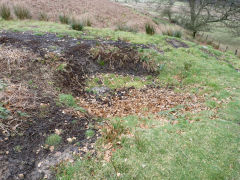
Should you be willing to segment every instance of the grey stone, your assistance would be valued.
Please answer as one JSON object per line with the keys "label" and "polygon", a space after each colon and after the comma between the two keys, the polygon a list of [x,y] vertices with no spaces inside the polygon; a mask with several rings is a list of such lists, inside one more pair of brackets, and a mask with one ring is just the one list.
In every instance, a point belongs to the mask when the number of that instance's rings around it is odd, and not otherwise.
{"label": "grey stone", "polygon": [[102,95],[111,91],[110,90],[108,87],[95,87],[91,89],[92,92],[98,95]]}

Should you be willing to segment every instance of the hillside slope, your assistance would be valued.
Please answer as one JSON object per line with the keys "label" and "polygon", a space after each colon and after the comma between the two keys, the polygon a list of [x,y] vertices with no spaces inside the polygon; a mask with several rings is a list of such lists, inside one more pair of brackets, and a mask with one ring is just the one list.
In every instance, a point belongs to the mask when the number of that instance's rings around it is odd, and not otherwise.
{"label": "hillside slope", "polygon": [[64,0],[66,1],[58,0],[50,0],[52,1],[44,0],[39,0],[35,1],[29,0],[12,0],[10,4],[8,0],[1,0],[0,3],[8,3],[11,7],[14,5],[22,5],[28,7],[32,13],[33,17],[36,18],[38,17],[40,12],[44,12],[48,14],[49,18],[54,21],[58,20],[58,16],[61,14],[66,14],[70,16],[73,16],[80,19],[90,19],[93,24],[93,26],[98,27],[114,27],[120,24],[126,24],[130,26],[134,26],[139,27],[142,31],[146,22],[152,22],[151,18],[141,15],[129,8],[113,2],[111,2],[108,0]]}
{"label": "hillside slope", "polygon": [[69,25],[38,21],[8,21],[0,20],[0,176],[2,180],[14,179],[39,180],[44,178],[51,179],[116,179],[239,179],[240,175],[239,147],[240,143],[240,80],[240,59],[230,52],[221,52],[209,46],[204,46],[177,38],[156,34],[152,36],[145,34],[120,31],[114,31],[108,28],[100,28],[84,27],[83,31],[77,31],[70,29]]}

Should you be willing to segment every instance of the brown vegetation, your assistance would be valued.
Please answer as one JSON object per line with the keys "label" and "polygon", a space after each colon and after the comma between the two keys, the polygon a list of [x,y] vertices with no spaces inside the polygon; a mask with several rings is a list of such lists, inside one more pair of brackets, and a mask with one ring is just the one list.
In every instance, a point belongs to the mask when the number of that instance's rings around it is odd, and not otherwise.
{"label": "brown vegetation", "polygon": [[135,12],[129,8],[125,7],[113,2],[111,2],[108,0],[100,0],[102,1],[96,0],[67,0],[63,1],[59,0],[50,0],[52,1],[44,0],[40,0],[36,1],[30,0],[13,0],[10,2],[7,0],[1,0],[0,3],[5,3],[12,7],[12,6],[17,5],[23,5],[30,10],[32,15],[34,19],[38,19],[40,13],[46,13],[49,18],[49,20],[54,21],[59,21],[59,14],[66,14],[68,15],[84,21],[84,20],[89,19],[94,27],[106,27],[115,28],[119,23],[127,25],[131,27],[137,27],[144,32],[146,23],[152,23],[154,24],[150,18],[146,16],[140,15]]}

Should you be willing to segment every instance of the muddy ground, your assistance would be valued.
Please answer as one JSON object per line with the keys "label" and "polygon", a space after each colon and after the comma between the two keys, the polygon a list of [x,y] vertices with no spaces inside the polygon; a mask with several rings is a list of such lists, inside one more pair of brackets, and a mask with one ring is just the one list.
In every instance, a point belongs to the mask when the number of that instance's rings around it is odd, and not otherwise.
{"label": "muddy ground", "polygon": [[[166,109],[174,106],[169,104],[167,98],[159,99],[167,92],[171,98],[182,97],[174,103],[177,104],[185,102],[183,95],[170,94],[169,90],[165,91],[154,89],[155,87],[141,91],[132,89],[126,89],[116,90],[107,95],[109,103],[104,104],[105,100],[96,95],[84,91],[85,81],[90,75],[97,73],[111,72],[123,74],[141,75],[156,74],[153,64],[144,64],[139,57],[137,49],[156,48],[151,45],[132,44],[121,41],[114,41],[75,39],[68,37],[59,37],[54,34],[36,35],[30,32],[1,32],[0,35],[0,101],[1,105],[0,134],[0,179],[4,180],[13,179],[27,179],[36,180],[44,178],[54,179],[54,166],[64,161],[74,161],[74,155],[82,156],[87,152],[94,154],[93,147],[96,140],[99,134],[94,127],[96,118],[103,118],[116,115],[126,115],[134,113],[136,114],[142,112],[135,112],[134,108],[130,111],[125,112],[126,108],[118,114],[113,110],[118,108],[127,104],[124,99],[128,100],[127,106],[131,107],[135,107],[135,101],[137,98],[137,104],[141,103],[141,98],[145,95],[145,100],[150,102],[152,98],[158,99],[160,104],[165,104]],[[71,94],[78,100],[78,106],[88,109],[88,111],[83,111],[74,107],[69,107],[58,102],[58,95],[62,93]],[[61,142],[58,146],[50,147],[45,143],[48,136],[57,132],[62,138]],[[150,112],[156,112],[157,103],[147,104]],[[96,133],[92,138],[86,137],[85,132],[90,129]],[[197,101],[189,95],[188,99],[192,101]],[[145,108],[142,105],[135,109]],[[97,103],[92,103],[93,98]],[[145,91],[149,92],[147,97]],[[151,109],[153,106],[155,110]]]}

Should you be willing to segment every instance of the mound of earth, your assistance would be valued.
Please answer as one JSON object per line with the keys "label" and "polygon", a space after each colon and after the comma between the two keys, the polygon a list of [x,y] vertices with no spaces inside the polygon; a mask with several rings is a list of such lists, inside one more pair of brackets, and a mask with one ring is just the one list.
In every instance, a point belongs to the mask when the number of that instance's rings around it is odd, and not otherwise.
{"label": "mound of earth", "polygon": [[65,1],[57,0],[39,0],[35,1],[29,0],[12,0],[11,2],[7,0],[3,0],[1,1],[8,4],[11,6],[19,4],[27,7],[31,12],[34,18],[38,18],[40,12],[46,12],[50,19],[57,22],[60,14],[64,14],[78,18],[83,20],[90,19],[93,26],[100,27],[107,27],[114,28],[118,25],[123,24],[133,27],[139,28],[139,30],[144,30],[145,24],[150,23],[154,24],[152,20],[148,17],[143,15],[138,14],[138,13],[133,11],[132,9],[110,1],[111,0],[63,0]]}

